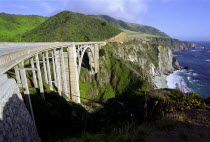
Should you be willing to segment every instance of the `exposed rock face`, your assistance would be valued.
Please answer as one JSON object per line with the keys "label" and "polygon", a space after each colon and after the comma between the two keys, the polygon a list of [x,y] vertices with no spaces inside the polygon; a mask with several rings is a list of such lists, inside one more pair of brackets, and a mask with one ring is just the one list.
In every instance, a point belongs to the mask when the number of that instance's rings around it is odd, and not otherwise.
{"label": "exposed rock face", "polygon": [[166,76],[171,73],[175,70],[179,69],[179,65],[171,50],[168,46],[166,46],[159,44],[151,44],[142,40],[136,40],[124,44],[113,49],[116,56],[118,56],[124,59],[125,60],[130,61],[142,67],[145,72],[149,73],[149,78],[150,76],[153,81],[153,82],[157,88],[165,88],[167,87],[166,82]]}
{"label": "exposed rock face", "polygon": [[175,70],[179,70],[180,68],[179,64],[176,58],[174,56],[173,58],[173,64],[172,62],[173,67]]}
{"label": "exposed rock face", "polygon": [[192,47],[196,47],[196,45],[190,42],[183,42],[176,39],[168,38],[156,37],[151,38],[152,41],[158,43],[164,44],[170,47],[172,49],[170,50],[177,51],[184,50],[188,50],[188,48]]}

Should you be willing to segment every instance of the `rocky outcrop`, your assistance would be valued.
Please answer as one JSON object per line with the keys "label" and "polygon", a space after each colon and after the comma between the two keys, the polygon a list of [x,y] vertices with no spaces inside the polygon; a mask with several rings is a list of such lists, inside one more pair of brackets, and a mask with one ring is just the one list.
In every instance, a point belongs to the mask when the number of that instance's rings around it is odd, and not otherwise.
{"label": "rocky outcrop", "polygon": [[134,40],[119,46],[113,49],[116,56],[118,56],[124,59],[125,60],[132,62],[138,65],[139,66],[141,66],[145,73],[148,73],[148,78],[149,76],[157,88],[165,88],[167,87],[166,82],[166,76],[171,73],[175,70],[179,69],[179,65],[170,48],[167,46],[159,44],[152,44],[142,40]]}
{"label": "rocky outcrop", "polygon": [[187,50],[191,47],[194,47],[192,48],[196,47],[196,45],[190,42],[185,42],[175,39],[169,38],[155,37],[151,37],[153,38],[149,38],[153,41],[151,42],[163,44],[169,46],[171,49],[172,50],[174,51]]}

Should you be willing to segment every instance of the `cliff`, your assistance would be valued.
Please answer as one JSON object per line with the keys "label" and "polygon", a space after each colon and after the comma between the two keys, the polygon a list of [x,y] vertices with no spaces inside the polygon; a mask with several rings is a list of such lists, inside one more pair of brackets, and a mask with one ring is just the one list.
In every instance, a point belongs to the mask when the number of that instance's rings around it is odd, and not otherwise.
{"label": "cliff", "polygon": [[192,48],[196,47],[196,45],[190,42],[185,42],[175,39],[169,38],[157,37],[153,37],[149,39],[153,41],[152,42],[165,44],[166,45],[170,47],[172,51],[173,50],[174,51],[187,50],[191,47],[194,47]]}
{"label": "cliff", "polygon": [[155,44],[151,43],[141,40],[135,40],[124,43],[109,43],[104,47],[100,48],[100,69],[98,73],[94,76],[87,73],[88,69],[85,63],[85,57],[84,60],[83,67],[81,71],[80,78],[80,88],[82,97],[91,98],[93,97],[92,94],[94,94],[94,99],[102,101],[113,97],[126,91],[133,90],[137,88],[139,89],[146,90],[154,88],[166,88],[166,76],[170,73],[179,68],[179,66],[176,60],[173,56],[171,49],[167,46],[159,44]]}

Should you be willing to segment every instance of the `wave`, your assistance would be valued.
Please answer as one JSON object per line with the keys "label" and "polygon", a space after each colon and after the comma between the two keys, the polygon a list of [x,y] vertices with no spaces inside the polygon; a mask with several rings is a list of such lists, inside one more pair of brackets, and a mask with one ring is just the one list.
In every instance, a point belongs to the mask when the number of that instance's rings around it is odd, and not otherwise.
{"label": "wave", "polygon": [[193,76],[198,76],[198,74],[197,73],[193,73]]}
{"label": "wave", "polygon": [[174,54],[175,57],[183,57],[183,55],[178,55]]}
{"label": "wave", "polygon": [[196,48],[200,49],[204,49],[206,48],[202,46],[200,46]]}
{"label": "wave", "polygon": [[210,62],[210,59],[206,60],[204,61]]}
{"label": "wave", "polygon": [[193,52],[199,52],[203,50],[201,50],[190,50]]}
{"label": "wave", "polygon": [[[190,92],[191,92],[193,91],[189,88],[184,80],[185,79],[180,76],[176,74],[184,71],[175,71],[174,73],[169,75],[166,80],[167,80],[167,84],[168,88],[175,89],[177,89],[185,93]],[[190,80],[190,76],[188,79]]]}

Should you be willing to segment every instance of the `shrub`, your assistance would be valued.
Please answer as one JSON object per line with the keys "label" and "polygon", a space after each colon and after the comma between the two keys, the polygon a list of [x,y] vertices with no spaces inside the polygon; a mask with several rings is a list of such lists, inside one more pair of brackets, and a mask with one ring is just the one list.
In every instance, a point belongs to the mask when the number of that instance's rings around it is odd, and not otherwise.
{"label": "shrub", "polygon": [[101,57],[106,55],[106,53],[105,49],[100,49],[99,52],[99,56]]}
{"label": "shrub", "polygon": [[107,24],[105,21],[101,23],[102,26],[106,26]]}

